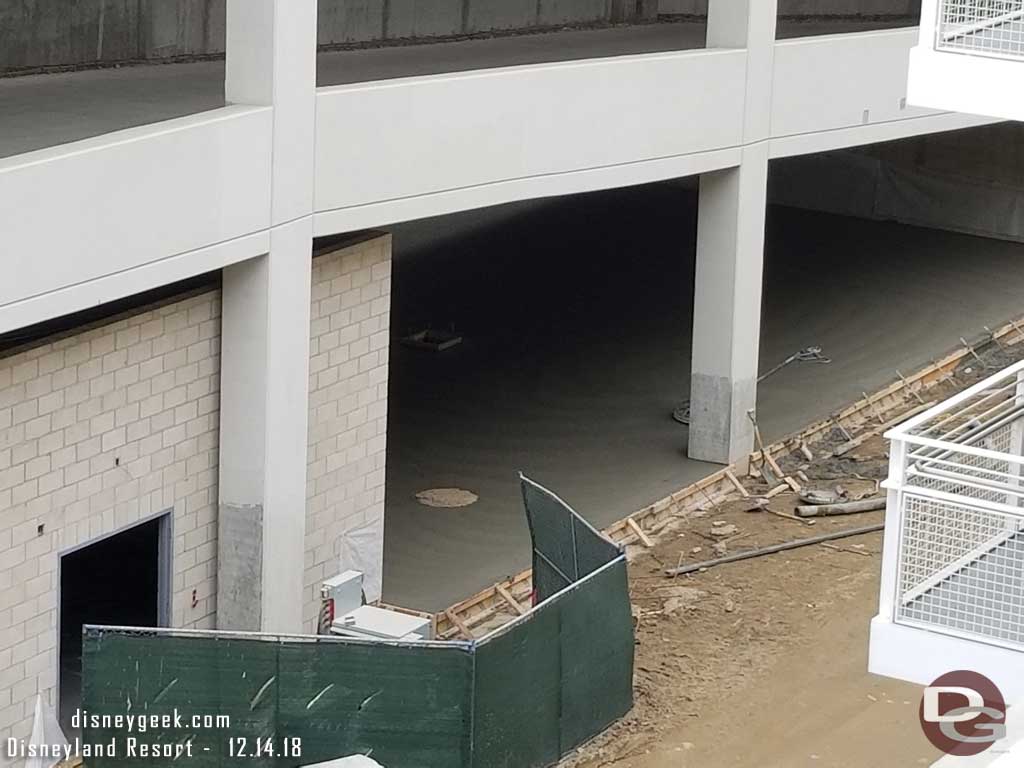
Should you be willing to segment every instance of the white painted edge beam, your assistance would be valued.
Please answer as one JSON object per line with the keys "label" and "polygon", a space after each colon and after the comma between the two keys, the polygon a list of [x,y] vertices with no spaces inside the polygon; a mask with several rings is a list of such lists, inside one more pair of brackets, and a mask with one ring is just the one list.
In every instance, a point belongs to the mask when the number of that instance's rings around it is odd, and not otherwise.
{"label": "white painted edge beam", "polygon": [[314,215],[314,236],[319,237],[517,201],[631,186],[684,177],[739,166],[742,147],[729,147],[698,153],[524,178],[503,180],[492,183],[336,209],[318,210]]}
{"label": "white painted edge beam", "polygon": [[883,142],[998,123],[1002,119],[950,112],[943,112],[931,115],[828,130],[777,136],[771,137],[769,153],[771,159],[779,159]]}
{"label": "white painted edge beam", "polygon": [[266,230],[172,256],[127,270],[0,306],[0,334],[161,287],[230,265],[269,252],[271,231]]}

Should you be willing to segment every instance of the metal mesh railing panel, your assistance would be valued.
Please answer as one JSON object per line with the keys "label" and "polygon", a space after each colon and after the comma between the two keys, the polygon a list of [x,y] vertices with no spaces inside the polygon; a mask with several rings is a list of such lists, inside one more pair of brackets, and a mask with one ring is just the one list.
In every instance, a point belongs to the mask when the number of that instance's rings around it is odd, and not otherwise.
{"label": "metal mesh railing panel", "polygon": [[933,580],[952,565],[1000,535],[1004,527],[1004,516],[964,506],[907,494],[903,498],[899,584],[901,599]]}
{"label": "metal mesh railing panel", "polygon": [[949,50],[985,55],[1016,58],[1024,58],[1024,0],[940,0],[936,49]]}
{"label": "metal mesh railing panel", "polygon": [[899,598],[896,619],[924,624],[934,629],[968,634],[1005,644],[1021,644],[1024,640],[1024,541],[1020,518],[1011,514],[976,509],[967,506],[910,495],[904,496],[899,572]]}
{"label": "metal mesh railing panel", "polygon": [[[1012,473],[1020,466],[1006,458],[982,457],[958,451],[942,451],[931,450],[918,452],[931,458],[917,458],[911,462],[911,469],[917,470],[908,474],[907,485],[920,488],[954,494],[978,501],[986,501],[1000,503],[1014,503],[1012,495],[1005,487],[1007,483],[1017,484]],[[972,443],[977,447],[1006,454],[1011,453],[1014,426],[1012,422],[999,427],[981,439]],[[1001,485],[995,489],[991,485]]]}

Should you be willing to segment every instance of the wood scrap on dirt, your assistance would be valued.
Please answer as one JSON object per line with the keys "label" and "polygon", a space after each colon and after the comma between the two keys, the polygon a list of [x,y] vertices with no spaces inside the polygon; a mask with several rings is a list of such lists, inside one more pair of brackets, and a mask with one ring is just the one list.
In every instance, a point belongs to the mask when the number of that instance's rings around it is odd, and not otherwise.
{"label": "wood scrap on dirt", "polygon": [[[776,658],[795,648],[838,646],[851,630],[835,617],[848,616],[856,600],[857,626],[866,633],[867,619],[875,610],[885,497],[880,485],[888,473],[889,455],[883,431],[973,383],[993,368],[1008,365],[1024,354],[1017,348],[990,347],[984,354],[988,367],[965,362],[924,397],[878,416],[853,435],[839,423],[823,440],[793,442],[793,452],[754,463],[749,477],[730,472],[725,477],[738,496],[677,518],[657,532],[653,547],[630,545],[630,581],[636,632],[635,708],[625,718],[564,762],[573,768],[689,766],[686,753],[697,755],[705,745],[723,758],[713,765],[731,765],[722,743],[695,746],[693,733],[730,732],[735,713],[720,713],[718,704],[732,695],[756,690]],[[691,567],[745,553],[758,553],[709,568]],[[810,538],[815,542],[792,549],[784,545]],[[719,725],[708,720],[727,718]]]}

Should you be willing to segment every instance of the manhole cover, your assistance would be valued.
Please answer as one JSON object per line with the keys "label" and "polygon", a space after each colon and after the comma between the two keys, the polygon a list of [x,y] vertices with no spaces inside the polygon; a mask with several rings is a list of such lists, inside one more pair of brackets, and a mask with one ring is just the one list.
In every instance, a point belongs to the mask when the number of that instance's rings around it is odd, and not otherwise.
{"label": "manhole cover", "polygon": [[469,506],[478,500],[478,495],[468,490],[457,488],[436,488],[422,491],[416,494],[416,499],[425,506],[447,508],[455,508]]}

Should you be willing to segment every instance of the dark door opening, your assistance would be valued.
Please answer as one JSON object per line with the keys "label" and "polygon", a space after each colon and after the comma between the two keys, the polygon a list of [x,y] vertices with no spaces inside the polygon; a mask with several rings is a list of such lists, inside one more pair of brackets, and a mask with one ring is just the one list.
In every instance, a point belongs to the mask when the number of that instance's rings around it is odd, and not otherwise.
{"label": "dark door opening", "polygon": [[72,716],[80,705],[82,680],[82,626],[88,624],[152,627],[168,624],[169,606],[169,513],[158,518],[138,525],[67,553],[60,559],[59,722],[69,738],[77,734],[71,726]]}

